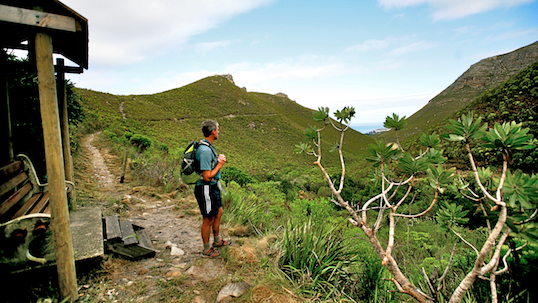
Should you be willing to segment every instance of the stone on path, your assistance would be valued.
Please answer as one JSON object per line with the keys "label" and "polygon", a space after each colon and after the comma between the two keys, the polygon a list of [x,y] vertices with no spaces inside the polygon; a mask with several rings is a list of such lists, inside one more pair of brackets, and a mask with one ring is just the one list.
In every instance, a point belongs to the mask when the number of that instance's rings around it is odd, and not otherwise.
{"label": "stone on path", "polygon": [[230,283],[225,286],[218,294],[216,302],[220,302],[227,298],[228,297],[238,297],[245,293],[252,286],[246,282],[241,282],[239,283]]}
{"label": "stone on path", "polygon": [[185,252],[181,249],[175,246],[174,245],[171,249],[171,255],[174,256],[181,256],[185,255]]}

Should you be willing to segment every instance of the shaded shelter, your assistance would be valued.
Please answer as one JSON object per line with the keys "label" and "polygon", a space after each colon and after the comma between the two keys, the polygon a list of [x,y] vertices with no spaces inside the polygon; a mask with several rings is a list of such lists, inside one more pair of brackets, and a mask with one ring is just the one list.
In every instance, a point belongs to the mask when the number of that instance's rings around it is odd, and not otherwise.
{"label": "shaded shelter", "polygon": [[[69,149],[68,123],[64,81],[64,72],[80,73],[88,67],[88,20],[57,0],[26,1],[22,0],[0,0],[0,44],[3,49],[19,49],[28,50],[31,64],[35,64],[37,73],[39,100],[44,139],[46,168],[50,195],[51,224],[61,296],[74,301],[77,295],[77,290],[74,257],[70,226],[65,180],[73,181],[71,157]],[[0,58],[0,123],[1,134],[0,167],[13,161],[15,152],[13,148],[10,120],[10,102],[18,102],[10,99],[6,81],[9,77],[6,58]],[[53,54],[61,54],[77,66],[65,67],[62,60],[58,60],[56,68],[58,77],[56,81]]]}

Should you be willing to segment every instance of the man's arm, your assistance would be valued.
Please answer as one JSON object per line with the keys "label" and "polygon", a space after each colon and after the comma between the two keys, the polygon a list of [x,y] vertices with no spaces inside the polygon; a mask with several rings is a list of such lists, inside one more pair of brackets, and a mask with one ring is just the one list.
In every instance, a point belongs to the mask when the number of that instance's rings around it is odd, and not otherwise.
{"label": "man's arm", "polygon": [[226,158],[225,155],[221,154],[220,154],[218,158],[218,162],[216,166],[211,170],[206,170],[202,171],[202,177],[205,182],[208,182],[212,180],[222,167],[225,162],[226,162]]}

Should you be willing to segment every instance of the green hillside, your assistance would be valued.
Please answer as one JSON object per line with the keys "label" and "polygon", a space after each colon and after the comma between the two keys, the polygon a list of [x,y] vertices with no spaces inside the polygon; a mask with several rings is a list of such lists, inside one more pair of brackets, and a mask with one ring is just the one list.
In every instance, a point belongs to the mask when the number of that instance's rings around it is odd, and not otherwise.
{"label": "green hillside", "polygon": [[[461,115],[472,111],[476,117],[481,117],[483,123],[487,123],[489,128],[493,127],[494,123],[500,123],[514,121],[529,129],[534,138],[538,138],[538,61],[494,89],[485,92],[478,97],[471,103],[448,118],[457,120]],[[538,147],[532,150],[520,151],[512,155],[512,167],[521,169],[530,172],[534,172],[538,171],[538,163],[535,161],[538,156]],[[486,150],[479,154],[483,155],[477,159],[480,161],[495,164],[499,164],[501,159],[499,155],[494,154]],[[456,153],[454,146],[447,145],[447,151],[454,163],[459,164],[462,156]]]}
{"label": "green hillside", "polygon": [[[81,95],[83,103],[91,118],[99,128],[109,128],[120,134],[126,129],[130,131],[148,136],[154,141],[165,145],[171,150],[183,149],[189,141],[203,138],[199,127],[202,121],[209,118],[218,120],[221,126],[221,136],[217,145],[219,152],[226,154],[229,166],[234,166],[254,174],[259,174],[282,167],[292,167],[307,166],[313,162],[312,158],[295,154],[294,145],[305,139],[304,130],[310,125],[315,125],[312,116],[313,110],[304,107],[282,95],[277,95],[249,92],[236,86],[227,76],[211,76],[179,88],[152,95],[136,95],[120,96],[78,88],[77,93]],[[367,145],[374,139],[350,129],[346,134],[347,138],[344,150],[347,161],[351,164],[361,162]],[[337,132],[332,132],[323,138],[326,146],[338,140]],[[323,159],[329,164],[336,164],[336,159],[332,160],[328,157]]]}

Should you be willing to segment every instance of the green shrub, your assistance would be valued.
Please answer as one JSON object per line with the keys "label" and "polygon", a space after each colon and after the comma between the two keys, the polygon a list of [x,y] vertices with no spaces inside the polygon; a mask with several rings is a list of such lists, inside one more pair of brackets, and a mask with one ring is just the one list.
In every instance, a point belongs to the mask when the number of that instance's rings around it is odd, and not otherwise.
{"label": "green shrub", "polygon": [[231,166],[226,166],[222,168],[221,173],[221,179],[227,183],[231,181],[236,181],[239,185],[244,186],[247,184],[254,182],[254,179],[249,175],[238,168]]}
{"label": "green shrub", "polygon": [[140,151],[143,151],[147,149],[152,146],[152,142],[150,138],[146,136],[139,134],[133,134],[130,138],[130,143],[134,146]]}

